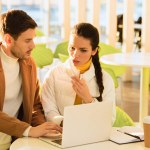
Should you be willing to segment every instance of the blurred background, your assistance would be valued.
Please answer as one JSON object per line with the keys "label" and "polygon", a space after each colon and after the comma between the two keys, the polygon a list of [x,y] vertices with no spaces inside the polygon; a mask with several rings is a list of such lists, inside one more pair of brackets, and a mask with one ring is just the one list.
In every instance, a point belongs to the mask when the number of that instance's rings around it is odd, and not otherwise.
{"label": "blurred background", "polygon": [[[126,10],[124,10],[125,8],[125,0],[111,0],[109,4],[108,0],[0,0],[0,11],[1,13],[6,11],[10,9],[21,9],[25,11],[35,19],[40,29],[44,34],[55,38],[59,40],[64,40],[67,36],[65,38],[65,28],[66,30],[64,19],[67,18],[66,20],[67,22],[69,17],[69,22],[67,26],[69,26],[68,30],[75,24],[82,21],[87,22],[94,23],[94,19],[98,19],[95,23],[98,27],[100,29],[101,35],[100,34],[102,43],[107,41],[107,34],[106,29],[107,31],[108,17],[107,19],[108,13],[109,5],[113,5],[117,9],[111,13],[117,16],[118,20],[118,22],[123,23],[123,19],[121,17]],[[142,0],[132,0],[130,1],[134,1],[133,20],[135,23],[142,15]],[[116,24],[116,20],[110,23],[112,24]],[[116,40],[122,42],[121,38]],[[98,12],[95,12],[95,7],[98,7],[96,11]],[[67,10],[63,10],[65,9],[65,6]],[[119,36],[119,33],[116,34]]]}
{"label": "blurred background", "polygon": [[[98,28],[100,35],[100,42],[104,43],[115,48],[119,48],[123,52],[139,53],[144,52],[150,52],[150,44],[149,40],[150,32],[150,0],[0,0],[0,12],[2,13],[8,10],[13,9],[21,9],[25,11],[33,18],[34,18],[38,25],[38,31],[37,35],[36,44],[46,44],[46,47],[50,49],[55,57],[56,49],[59,43],[64,42],[69,40],[69,36],[71,28],[77,23],[82,22],[87,22],[91,23]],[[140,75],[140,68],[134,67],[128,67],[125,73],[117,78],[119,85],[116,89],[116,97],[117,105],[124,109],[131,117],[135,121],[139,121],[139,109]],[[43,67],[38,66],[39,72],[39,77],[42,85],[44,77],[48,70],[47,65]],[[54,66],[60,63],[59,57],[54,58],[51,62],[50,66]],[[149,100],[149,107],[150,105],[150,98]]]}

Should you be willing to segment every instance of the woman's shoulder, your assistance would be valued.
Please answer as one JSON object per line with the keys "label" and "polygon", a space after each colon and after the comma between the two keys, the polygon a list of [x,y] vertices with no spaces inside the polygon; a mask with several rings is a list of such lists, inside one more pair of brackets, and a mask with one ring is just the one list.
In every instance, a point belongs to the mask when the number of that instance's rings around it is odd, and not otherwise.
{"label": "woman's shoulder", "polygon": [[110,75],[108,72],[103,69],[102,70],[103,78],[109,77]]}
{"label": "woman's shoulder", "polygon": [[[102,68],[103,80],[107,80],[105,81],[109,80],[108,81],[112,80],[113,81],[111,74],[111,69],[109,73],[109,70],[107,71],[103,69]],[[112,71],[112,73],[113,73],[113,72]]]}
{"label": "woman's shoulder", "polygon": [[60,76],[62,72],[63,74],[68,67],[68,63],[66,61],[65,63],[61,63],[54,65],[50,68],[49,69],[48,73],[49,75],[52,74],[60,74]]}

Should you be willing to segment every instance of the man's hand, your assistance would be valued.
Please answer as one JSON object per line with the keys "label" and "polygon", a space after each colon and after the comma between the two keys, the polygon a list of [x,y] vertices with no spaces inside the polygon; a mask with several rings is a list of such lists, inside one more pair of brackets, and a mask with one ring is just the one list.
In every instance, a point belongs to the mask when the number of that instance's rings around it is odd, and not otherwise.
{"label": "man's hand", "polygon": [[35,127],[31,127],[31,129],[29,131],[29,136],[31,137],[35,137],[36,138],[42,136],[50,136],[51,134],[55,134],[62,133],[62,127],[61,127],[58,125],[51,122],[46,122],[40,125]]}

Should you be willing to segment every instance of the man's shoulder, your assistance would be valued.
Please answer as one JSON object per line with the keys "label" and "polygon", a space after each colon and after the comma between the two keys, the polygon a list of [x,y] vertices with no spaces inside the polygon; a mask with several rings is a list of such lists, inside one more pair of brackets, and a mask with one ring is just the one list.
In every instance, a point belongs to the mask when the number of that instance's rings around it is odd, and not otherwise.
{"label": "man's shoulder", "polygon": [[35,62],[32,57],[29,57],[29,58],[21,60],[19,61],[22,63],[28,65],[36,66],[35,63]]}

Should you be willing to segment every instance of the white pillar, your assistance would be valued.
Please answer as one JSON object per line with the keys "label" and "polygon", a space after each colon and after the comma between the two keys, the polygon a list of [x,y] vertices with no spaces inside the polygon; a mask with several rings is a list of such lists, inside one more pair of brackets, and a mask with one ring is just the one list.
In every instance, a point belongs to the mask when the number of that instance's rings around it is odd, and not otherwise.
{"label": "white pillar", "polygon": [[101,22],[100,17],[100,6],[101,0],[93,0],[93,21],[92,22],[94,26],[98,29],[100,35],[100,20]]}
{"label": "white pillar", "polygon": [[64,0],[64,11],[63,15],[64,17],[64,22],[62,31],[63,33],[63,39],[65,40],[69,40],[70,30],[70,0]]}
{"label": "white pillar", "polygon": [[50,0],[45,0],[47,1],[42,1],[43,4],[44,14],[43,28],[44,34],[47,36],[49,36],[50,26]]}
{"label": "white pillar", "polygon": [[107,10],[106,14],[107,13],[106,17],[107,15],[106,19],[107,17],[106,31],[107,39],[107,43],[108,43],[113,46],[117,45],[116,44],[116,40],[117,26],[117,22],[116,7],[116,0],[107,0],[106,7],[107,5],[106,12]]}
{"label": "white pillar", "polygon": [[[133,48],[134,38],[134,17],[133,15],[134,11],[134,7],[135,1],[133,0],[125,0],[123,18],[123,46],[122,48],[123,52],[132,52]],[[132,79],[132,68],[128,67],[127,71],[123,78],[124,81],[131,81]]]}
{"label": "white pillar", "polygon": [[133,17],[134,7],[135,1],[133,0],[125,0],[123,18],[123,51],[126,52],[131,52],[133,50],[134,36],[134,15]]}
{"label": "white pillar", "polygon": [[150,37],[150,18],[149,20],[150,16],[150,0],[144,0],[143,3],[143,7],[142,22],[142,51],[146,52],[150,52],[150,39],[149,41]]}
{"label": "white pillar", "polygon": [[2,0],[0,0],[0,13],[2,13]]}
{"label": "white pillar", "polygon": [[11,1],[6,0],[7,8],[7,10],[10,10],[11,8],[11,6],[13,2]]}
{"label": "white pillar", "polygon": [[85,22],[86,20],[86,8],[87,4],[86,6],[86,0],[78,0],[78,23],[81,22]]}

